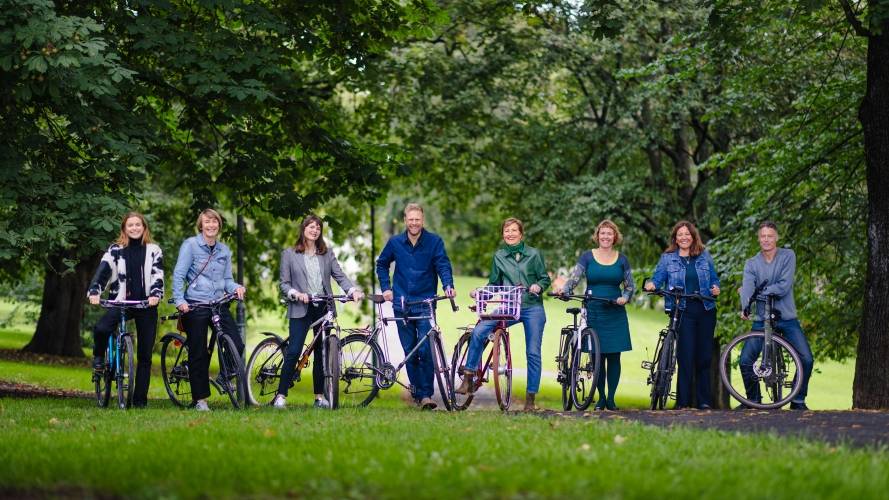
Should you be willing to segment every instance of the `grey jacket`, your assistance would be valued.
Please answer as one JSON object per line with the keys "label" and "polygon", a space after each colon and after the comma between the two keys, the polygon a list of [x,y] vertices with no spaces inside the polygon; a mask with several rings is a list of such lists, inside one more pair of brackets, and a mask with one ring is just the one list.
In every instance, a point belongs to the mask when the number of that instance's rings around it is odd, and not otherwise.
{"label": "grey jacket", "polygon": [[[783,320],[796,319],[797,315],[793,290],[795,278],[796,261],[795,254],[792,250],[785,248],[778,248],[776,255],[771,264],[766,263],[761,251],[746,261],[744,269],[741,293],[741,307],[745,307],[750,301],[755,288],[761,284],[765,279],[768,283],[761,295],[777,295],[774,306],[780,313]],[[761,321],[764,314],[764,302],[758,302],[754,311],[754,319]]]}
{"label": "grey jacket", "polygon": [[[283,251],[281,259],[280,274],[280,290],[286,296],[291,289],[301,293],[308,293],[308,279],[303,253],[297,253],[292,247]],[[322,280],[322,286],[325,294],[332,294],[331,278],[332,276],[347,295],[357,289],[343,272],[332,249],[328,248],[326,254],[318,255]],[[288,306],[288,318],[300,318],[306,315],[308,308],[307,304],[300,302],[290,302]]]}

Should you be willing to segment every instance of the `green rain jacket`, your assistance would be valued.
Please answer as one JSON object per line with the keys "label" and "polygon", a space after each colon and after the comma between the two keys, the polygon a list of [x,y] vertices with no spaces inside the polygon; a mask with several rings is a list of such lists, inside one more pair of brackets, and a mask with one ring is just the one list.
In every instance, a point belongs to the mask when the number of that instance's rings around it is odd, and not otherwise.
{"label": "green rain jacket", "polygon": [[535,296],[526,291],[523,295],[522,302],[522,308],[542,304],[542,295],[552,282],[546,271],[543,255],[536,249],[521,242],[514,246],[508,246],[503,242],[493,256],[489,284],[508,286],[522,285],[526,287],[536,284],[541,288],[540,294]]}

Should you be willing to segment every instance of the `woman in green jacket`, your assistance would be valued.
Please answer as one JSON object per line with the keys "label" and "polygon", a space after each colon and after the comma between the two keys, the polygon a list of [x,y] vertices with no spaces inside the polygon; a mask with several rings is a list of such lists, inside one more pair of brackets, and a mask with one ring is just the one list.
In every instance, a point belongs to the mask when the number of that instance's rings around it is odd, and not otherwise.
{"label": "woman in green jacket", "polygon": [[[501,226],[503,242],[493,256],[489,285],[515,286],[521,285],[528,288],[522,295],[521,314],[519,320],[507,322],[510,326],[519,322],[524,325],[527,360],[527,394],[524,407],[526,411],[538,409],[534,404],[535,396],[539,389],[541,373],[541,353],[542,337],[546,320],[541,294],[550,284],[551,280],[546,271],[543,256],[538,250],[525,244],[523,223],[515,218],[507,218]],[[497,325],[498,320],[486,320],[478,322],[473,331],[464,369],[463,384],[457,389],[458,393],[465,394],[471,391],[473,387],[472,378],[476,367],[480,364],[484,341]]]}

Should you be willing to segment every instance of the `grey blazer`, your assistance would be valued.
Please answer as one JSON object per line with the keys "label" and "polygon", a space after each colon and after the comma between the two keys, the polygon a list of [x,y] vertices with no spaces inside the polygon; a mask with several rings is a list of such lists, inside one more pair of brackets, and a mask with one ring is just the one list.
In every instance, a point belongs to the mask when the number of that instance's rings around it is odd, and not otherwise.
{"label": "grey blazer", "polygon": [[[306,267],[303,253],[297,253],[292,247],[284,250],[281,257],[280,276],[280,288],[285,297],[292,288],[301,293],[308,293],[308,281]],[[355,287],[342,270],[332,249],[328,248],[326,254],[318,255],[322,279],[322,286],[325,294],[333,294],[330,281],[332,276],[346,294]],[[301,318],[307,314],[308,305],[298,301],[288,303],[288,318]]]}

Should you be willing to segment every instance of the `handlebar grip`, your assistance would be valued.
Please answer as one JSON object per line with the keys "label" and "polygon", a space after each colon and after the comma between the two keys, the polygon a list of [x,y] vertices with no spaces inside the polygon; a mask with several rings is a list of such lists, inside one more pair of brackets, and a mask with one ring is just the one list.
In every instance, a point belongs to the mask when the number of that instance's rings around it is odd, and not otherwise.
{"label": "handlebar grip", "polygon": [[459,311],[459,307],[455,302],[455,301],[453,297],[449,297],[449,300],[453,311],[455,312]]}

